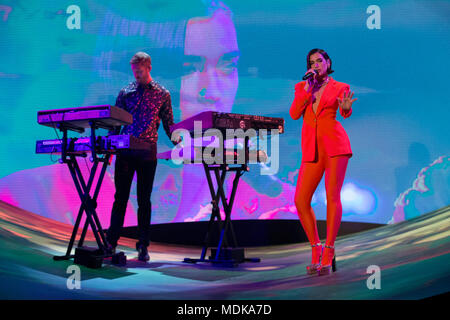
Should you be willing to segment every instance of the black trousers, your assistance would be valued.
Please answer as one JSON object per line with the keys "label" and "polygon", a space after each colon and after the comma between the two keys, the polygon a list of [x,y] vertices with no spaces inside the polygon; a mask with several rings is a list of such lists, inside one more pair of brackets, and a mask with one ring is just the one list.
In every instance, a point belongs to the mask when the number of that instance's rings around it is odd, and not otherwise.
{"label": "black trousers", "polygon": [[107,232],[107,240],[113,247],[117,246],[117,242],[120,237],[120,233],[123,226],[126,209],[129,198],[132,183],[135,172],[137,176],[137,191],[138,213],[138,241],[135,248],[141,245],[147,247],[149,244],[149,231],[151,219],[151,196],[156,169],[157,161],[152,159],[151,160],[138,154],[118,154],[115,165],[115,174],[114,178],[116,191],[115,198],[111,214],[110,226]]}

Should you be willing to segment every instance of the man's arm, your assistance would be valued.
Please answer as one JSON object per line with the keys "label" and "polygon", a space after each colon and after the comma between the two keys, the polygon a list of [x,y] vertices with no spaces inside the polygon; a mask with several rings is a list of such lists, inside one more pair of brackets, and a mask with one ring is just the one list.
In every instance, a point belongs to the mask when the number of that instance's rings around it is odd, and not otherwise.
{"label": "man's arm", "polygon": [[[123,90],[121,90],[117,96],[115,106],[123,109],[126,110],[126,106],[124,97]],[[108,131],[108,134],[111,135],[116,135],[120,134],[121,128],[121,126],[117,126],[113,129]]]}
{"label": "man's arm", "polygon": [[[168,92],[165,100],[160,110],[159,115],[159,116],[162,121],[164,129],[170,140],[171,136],[170,127],[174,125],[174,120],[172,106],[171,101],[171,97],[169,93]],[[172,141],[175,146],[178,142],[176,141]]]}

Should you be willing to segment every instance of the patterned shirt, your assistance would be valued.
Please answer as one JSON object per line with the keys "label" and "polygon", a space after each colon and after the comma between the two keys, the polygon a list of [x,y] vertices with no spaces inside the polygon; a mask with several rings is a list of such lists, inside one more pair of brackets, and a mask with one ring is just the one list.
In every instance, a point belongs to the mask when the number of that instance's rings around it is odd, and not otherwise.
{"label": "patterned shirt", "polygon": [[171,97],[169,91],[153,80],[147,85],[141,85],[134,81],[121,90],[116,100],[116,106],[128,111],[133,117],[133,124],[123,127],[121,134],[130,134],[135,137],[150,143],[153,150],[151,158],[156,159],[156,147],[158,136],[158,128],[162,119],[164,129],[169,139],[171,138],[170,128],[174,123],[173,118],[173,114],[171,102]]}

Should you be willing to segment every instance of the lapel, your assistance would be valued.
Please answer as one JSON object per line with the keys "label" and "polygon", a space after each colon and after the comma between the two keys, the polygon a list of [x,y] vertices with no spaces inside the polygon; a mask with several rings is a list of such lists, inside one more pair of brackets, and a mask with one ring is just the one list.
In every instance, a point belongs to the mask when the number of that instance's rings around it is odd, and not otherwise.
{"label": "lapel", "polygon": [[318,108],[317,109],[316,116],[318,117],[320,114],[325,105],[327,104],[332,94],[335,90],[336,82],[331,76],[329,82],[326,86],[323,93],[320,99]]}

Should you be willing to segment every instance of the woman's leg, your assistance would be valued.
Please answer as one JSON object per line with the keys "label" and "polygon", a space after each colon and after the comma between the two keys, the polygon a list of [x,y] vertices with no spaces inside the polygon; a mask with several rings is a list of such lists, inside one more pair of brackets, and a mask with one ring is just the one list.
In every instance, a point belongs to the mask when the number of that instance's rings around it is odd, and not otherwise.
{"label": "woman's leg", "polygon": [[324,167],[322,161],[316,162],[303,162],[300,167],[294,201],[297,209],[300,221],[311,245],[320,242],[317,227],[315,214],[311,206],[311,201],[314,193],[324,173]]}
{"label": "woman's leg", "polygon": [[[342,218],[342,207],[340,195],[344,180],[349,157],[345,156],[340,156],[336,157],[331,157],[327,159],[325,167],[325,186],[327,198],[327,233],[326,246],[334,246]],[[321,263],[324,265],[330,264],[334,254],[334,250],[324,250],[323,262]]]}

